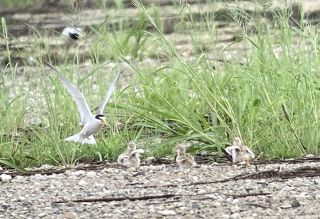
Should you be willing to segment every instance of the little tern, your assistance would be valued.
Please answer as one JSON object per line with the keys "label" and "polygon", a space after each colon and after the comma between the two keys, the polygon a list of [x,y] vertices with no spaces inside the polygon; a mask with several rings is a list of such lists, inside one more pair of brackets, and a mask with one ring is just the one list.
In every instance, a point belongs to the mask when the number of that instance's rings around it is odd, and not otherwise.
{"label": "little tern", "polygon": [[56,74],[62,83],[62,84],[72,97],[76,104],[80,114],[81,119],[80,120],[80,125],[84,125],[83,126],[80,132],[76,134],[69,137],[65,138],[65,141],[69,141],[76,142],[84,144],[96,144],[96,141],[93,135],[97,134],[100,129],[105,125],[106,126],[107,124],[105,115],[103,114],[105,106],[106,106],[116,87],[116,84],[122,71],[117,73],[115,77],[111,83],[103,100],[100,104],[97,110],[95,115],[92,114],[90,109],[82,93],[69,81],[62,75],[52,66],[48,63],[45,63],[52,69],[53,69]]}

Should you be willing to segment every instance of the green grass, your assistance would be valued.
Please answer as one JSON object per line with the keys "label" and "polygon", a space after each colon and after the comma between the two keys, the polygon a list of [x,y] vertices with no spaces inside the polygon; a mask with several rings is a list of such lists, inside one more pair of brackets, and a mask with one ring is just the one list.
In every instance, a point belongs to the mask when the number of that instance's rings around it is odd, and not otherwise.
{"label": "green grass", "polygon": [[[135,139],[140,147],[147,149],[147,155],[159,157],[174,154],[173,148],[179,141],[194,140],[200,143],[193,145],[197,151],[218,151],[230,144],[235,136],[241,136],[245,142],[262,159],[290,158],[303,156],[309,153],[319,155],[320,130],[319,119],[319,51],[318,35],[313,27],[303,26],[299,29],[288,25],[289,13],[276,14],[274,23],[269,26],[265,25],[258,19],[250,23],[259,31],[253,35],[248,33],[246,24],[231,10],[230,17],[234,18],[232,22],[242,28],[241,37],[242,43],[250,48],[245,54],[238,53],[228,62],[220,63],[209,58],[208,51],[220,49],[217,44],[212,15],[207,15],[204,20],[197,21],[181,13],[182,19],[179,28],[191,23],[191,27],[186,31],[196,55],[190,59],[182,58],[175,46],[163,32],[161,20],[154,5],[148,10],[137,2],[140,13],[136,25],[130,26],[123,23],[122,29],[111,31],[106,29],[104,25],[92,27],[96,40],[89,45],[90,60],[95,64],[89,71],[81,74],[79,62],[82,58],[79,53],[70,54],[61,52],[59,60],[63,64],[57,67],[61,73],[75,83],[87,98],[91,108],[97,106],[103,97],[111,78],[120,69],[101,67],[102,62],[110,60],[118,66],[125,61],[130,64],[133,72],[131,79],[126,81],[126,85],[117,90],[106,110],[110,124],[109,128],[98,133],[96,146],[80,145],[63,141],[64,138],[79,131],[79,117],[76,107],[71,98],[54,74],[44,71],[41,54],[45,53],[41,47],[35,47],[34,54],[39,54],[36,72],[25,72],[23,81],[28,81],[28,74],[33,74],[32,78],[38,78],[39,82],[33,85],[43,97],[40,102],[31,107],[34,96],[24,90],[24,85],[10,84],[0,87],[0,119],[0,162],[16,167],[27,167],[46,163],[58,165],[73,164],[78,161],[89,160],[115,160],[120,153],[125,150],[127,141]],[[2,79],[1,83],[8,83],[16,78],[16,68],[10,62]],[[138,64],[149,57],[159,59],[164,57],[168,61],[164,66]],[[201,31],[207,31],[211,37],[208,42],[201,41],[201,33],[196,22],[201,22]],[[27,125],[26,118],[30,113],[42,123],[36,125]],[[2,36],[8,36],[5,22],[2,21]],[[224,49],[232,49],[238,42],[227,45]],[[183,10],[189,10],[186,6],[176,5]],[[4,53],[10,61],[10,50]],[[92,91],[92,84],[96,85],[97,89]],[[124,127],[117,128],[119,121]],[[73,64],[69,65],[70,59]]]}

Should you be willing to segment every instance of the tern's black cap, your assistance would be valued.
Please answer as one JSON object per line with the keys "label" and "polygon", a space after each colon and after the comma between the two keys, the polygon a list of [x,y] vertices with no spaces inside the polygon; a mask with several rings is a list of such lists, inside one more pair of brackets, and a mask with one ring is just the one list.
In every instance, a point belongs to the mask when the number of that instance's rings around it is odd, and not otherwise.
{"label": "tern's black cap", "polygon": [[104,118],[105,116],[101,114],[99,114],[95,116],[96,119],[101,120],[101,118]]}
{"label": "tern's black cap", "polygon": [[80,36],[78,33],[69,33],[69,37],[74,40],[78,40]]}

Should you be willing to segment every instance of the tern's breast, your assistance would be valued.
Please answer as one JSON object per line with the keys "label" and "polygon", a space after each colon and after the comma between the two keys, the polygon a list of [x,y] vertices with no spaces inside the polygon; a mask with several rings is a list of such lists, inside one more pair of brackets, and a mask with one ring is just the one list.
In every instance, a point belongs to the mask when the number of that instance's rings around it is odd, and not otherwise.
{"label": "tern's breast", "polygon": [[83,137],[83,138],[90,137],[88,136],[93,135],[97,133],[103,126],[103,125],[100,120],[98,120],[94,118],[93,118],[87,122],[82,129],[81,132],[80,132]]}

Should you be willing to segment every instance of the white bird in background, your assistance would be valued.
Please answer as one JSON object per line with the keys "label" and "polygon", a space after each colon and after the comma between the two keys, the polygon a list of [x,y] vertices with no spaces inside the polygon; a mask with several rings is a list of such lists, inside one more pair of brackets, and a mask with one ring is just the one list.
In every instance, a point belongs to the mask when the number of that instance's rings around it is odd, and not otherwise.
{"label": "white bird in background", "polygon": [[67,37],[65,38],[69,39],[73,41],[76,41],[81,38],[83,37],[83,29],[78,27],[65,27],[62,32],[62,36]]}
{"label": "white bird in background", "polygon": [[176,158],[176,162],[178,165],[180,170],[189,169],[190,169],[197,166],[197,164],[194,160],[194,157],[191,155],[187,153],[186,154],[186,149],[187,145],[185,144],[178,144],[176,147],[177,156]]}
{"label": "white bird in background", "polygon": [[80,132],[65,139],[65,141],[69,141],[76,142],[84,144],[96,144],[96,141],[93,135],[97,133],[105,125],[107,125],[106,118],[103,114],[105,106],[108,102],[114,91],[116,86],[116,82],[117,82],[122,71],[117,74],[111,83],[106,95],[103,100],[100,104],[95,115],[92,114],[90,109],[82,93],[71,83],[63,76],[52,66],[47,63],[46,64],[56,72],[58,77],[61,81],[63,85],[71,95],[77,106],[81,117],[80,125],[84,125]]}
{"label": "white bird in background", "polygon": [[130,169],[138,170],[140,166],[140,157],[139,157],[141,153],[145,153],[143,149],[136,149],[136,144],[132,141],[131,140],[128,144],[127,152],[120,155],[117,160],[118,163],[125,166]]}
{"label": "white bird in background", "polygon": [[252,161],[255,157],[254,153],[247,147],[243,145],[243,143],[240,137],[235,137],[232,146],[225,148],[225,152],[227,156],[232,162],[233,164],[240,163],[244,162],[246,165],[250,165]]}

